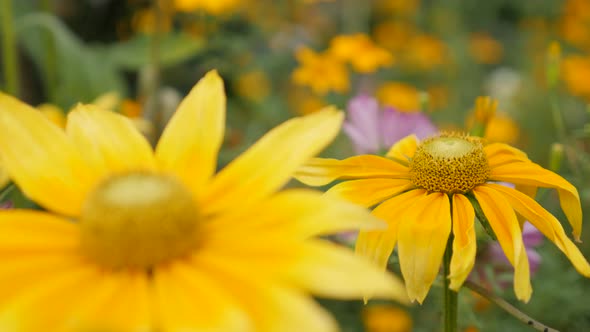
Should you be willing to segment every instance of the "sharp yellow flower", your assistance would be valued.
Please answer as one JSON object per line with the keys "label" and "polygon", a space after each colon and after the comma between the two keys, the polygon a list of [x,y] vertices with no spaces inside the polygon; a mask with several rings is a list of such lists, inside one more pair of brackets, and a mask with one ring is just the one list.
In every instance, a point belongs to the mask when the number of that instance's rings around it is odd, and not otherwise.
{"label": "sharp yellow flower", "polygon": [[[0,212],[0,330],[14,332],[61,331],[337,331],[335,321],[311,299],[309,294],[340,298],[362,297],[368,282],[379,295],[400,297],[404,289],[398,281],[345,249],[321,240],[314,236],[358,227],[368,215],[361,207],[305,189],[279,190],[289,179],[297,167],[324,148],[336,136],[342,121],[342,113],[330,108],[307,117],[292,119],[271,131],[239,157],[216,174],[217,156],[223,139],[226,101],[221,78],[212,71],[198,83],[180,105],[161,137],[154,151],[128,118],[90,105],[80,105],[68,115],[66,130],[57,127],[36,110],[7,95],[0,95],[0,151],[11,176],[24,193],[48,211],[14,210]],[[368,227],[385,226],[375,218]]]}
{"label": "sharp yellow flower", "polygon": [[[530,161],[523,152],[502,143],[483,144],[479,138],[452,134],[444,134],[420,142],[413,136],[406,137],[393,146],[384,158],[376,155],[361,155],[342,160],[314,158],[298,171],[297,178],[308,185],[325,185],[337,179],[352,180],[339,183],[328,190],[328,195],[342,197],[366,207],[377,205],[372,214],[388,222],[389,228],[385,231],[361,231],[356,244],[356,251],[385,267],[392,251],[397,243],[400,265],[410,299],[423,301],[437,275],[448,239],[453,234],[453,252],[450,269],[450,289],[458,290],[473,267],[476,251],[476,240],[474,224],[475,213],[472,200],[478,202],[510,263],[515,267],[514,290],[519,300],[528,301],[532,292],[529,275],[529,265],[522,237],[522,226],[516,214],[527,219],[560,249],[571,261],[576,269],[586,277],[590,277],[590,266],[579,250],[566,235],[559,221],[532,198],[538,187],[554,188],[558,190],[561,206],[573,229],[574,238],[579,239],[582,227],[582,213],[577,189],[560,176]],[[518,191],[492,182],[501,181],[516,184]]]}

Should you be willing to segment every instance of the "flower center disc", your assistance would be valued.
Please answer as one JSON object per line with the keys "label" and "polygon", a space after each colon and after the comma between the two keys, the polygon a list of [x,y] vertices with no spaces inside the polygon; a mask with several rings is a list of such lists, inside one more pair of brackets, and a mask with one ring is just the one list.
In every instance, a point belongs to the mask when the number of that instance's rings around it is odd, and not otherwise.
{"label": "flower center disc", "polygon": [[83,207],[80,223],[81,227],[81,248],[87,256],[102,265],[113,268],[131,267],[148,268],[158,263],[184,255],[197,245],[196,232],[199,222],[199,215],[197,207],[190,192],[174,178],[148,173],[130,173],[111,177],[103,182],[90,194]]}
{"label": "flower center disc", "polygon": [[471,190],[477,185],[485,183],[489,176],[490,169],[480,138],[447,134],[443,135],[425,140],[418,148],[410,164],[411,181],[418,187],[423,188],[431,192],[458,193],[465,193]]}

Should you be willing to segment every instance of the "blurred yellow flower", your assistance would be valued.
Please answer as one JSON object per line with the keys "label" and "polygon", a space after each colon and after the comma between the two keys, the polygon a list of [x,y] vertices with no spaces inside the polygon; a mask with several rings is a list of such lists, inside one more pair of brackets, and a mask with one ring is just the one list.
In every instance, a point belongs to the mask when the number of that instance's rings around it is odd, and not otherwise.
{"label": "blurred yellow flower", "polygon": [[590,50],[590,2],[586,0],[568,0],[564,2],[563,15],[560,19],[559,23],[559,27],[562,38],[569,43],[585,50]]}
{"label": "blurred yellow flower", "polygon": [[411,332],[412,330],[413,322],[411,317],[407,311],[401,308],[391,305],[373,305],[363,308],[362,314],[362,318],[365,329],[366,332]]}
{"label": "blurred yellow flower", "polygon": [[9,96],[0,94],[0,154],[15,183],[46,211],[20,210],[0,210],[0,254],[2,261],[0,292],[0,330],[16,332],[56,331],[64,332],[87,331],[337,331],[337,322],[315,302],[311,295],[347,299],[362,297],[368,286],[382,296],[406,300],[401,282],[348,250],[318,237],[365,226],[376,229],[385,225],[361,207],[306,189],[281,190],[299,166],[326,147],[338,133],[343,119],[342,113],[331,107],[310,116],[292,119],[272,130],[221,171],[217,172],[218,154],[225,135],[226,99],[221,78],[213,71],[200,80],[183,101],[153,149],[126,117],[89,105],[79,105],[70,112],[66,132],[45,120],[38,111]]}
{"label": "blurred yellow flower", "polygon": [[393,55],[385,49],[378,46],[370,39],[368,35],[359,33],[351,35],[340,35],[333,38],[330,44],[329,52],[339,59],[346,62],[350,62],[354,70],[361,73],[370,73],[374,72],[381,67],[386,67],[391,66],[394,62]]}
{"label": "blurred yellow flower", "polygon": [[390,20],[377,24],[373,30],[373,33],[376,43],[395,53],[403,51],[412,37],[416,32],[416,28],[413,24],[406,21],[394,20]]}
{"label": "blurred yellow flower", "polygon": [[[148,34],[152,34],[157,31],[158,32],[167,32],[171,30],[172,26],[172,20],[170,16],[162,12],[162,13],[157,14],[153,8],[146,8],[137,11],[133,15],[131,21],[131,26],[134,32],[139,33]],[[156,15],[161,15],[161,17],[157,19]],[[159,27],[155,26],[160,23]]]}
{"label": "blurred yellow flower", "polygon": [[395,16],[401,17],[414,15],[420,7],[420,0],[376,0],[375,5],[376,9],[380,12],[385,12],[391,14]]}
{"label": "blurred yellow flower", "polygon": [[239,75],[235,83],[235,87],[236,93],[240,96],[255,102],[260,102],[266,98],[270,94],[271,88],[271,84],[268,77],[264,71],[260,70],[253,70]]}
{"label": "blurred yellow flower", "polygon": [[294,114],[302,115],[306,115],[317,112],[327,106],[323,99],[305,89],[296,87],[289,88],[288,102],[291,109]]}
{"label": "blurred yellow flower", "polygon": [[381,85],[376,92],[376,96],[380,103],[385,106],[392,107],[399,111],[406,112],[416,112],[421,110],[420,92],[413,86],[400,82],[386,82]]}
{"label": "blurred yellow flower", "polygon": [[590,98],[590,57],[586,56],[572,55],[563,58],[561,66],[561,76],[567,88],[572,95],[586,98],[588,101]]}
{"label": "blurred yellow flower", "polygon": [[202,10],[211,14],[216,15],[224,14],[235,10],[239,8],[245,0],[173,0],[174,8],[179,11],[192,12],[198,10]]}
{"label": "blurred yellow flower", "polygon": [[329,52],[317,53],[311,49],[306,47],[301,47],[296,52],[296,57],[300,64],[293,72],[292,77],[293,82],[299,85],[308,86],[317,94],[324,95],[331,91],[340,93],[347,92],[349,88],[349,79],[348,72],[344,64],[339,59],[335,57]]}
{"label": "blurred yellow flower", "polygon": [[498,112],[488,122],[485,131],[484,137],[490,142],[495,142],[504,143],[512,145],[516,144],[518,141],[520,133],[520,130],[518,125],[511,117],[504,113]]}
{"label": "blurred yellow flower", "polygon": [[503,45],[486,32],[478,32],[471,35],[469,39],[469,52],[476,62],[484,64],[495,64],[501,61],[503,56]]}
{"label": "blurred yellow flower", "polygon": [[404,63],[412,69],[421,70],[431,70],[446,63],[447,63],[447,47],[442,41],[430,35],[420,34],[411,39],[404,54]]}

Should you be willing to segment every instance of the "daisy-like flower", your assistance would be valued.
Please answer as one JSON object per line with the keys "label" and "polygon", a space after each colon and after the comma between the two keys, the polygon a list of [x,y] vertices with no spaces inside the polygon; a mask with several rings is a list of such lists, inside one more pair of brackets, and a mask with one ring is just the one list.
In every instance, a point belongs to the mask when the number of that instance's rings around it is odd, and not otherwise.
{"label": "daisy-like flower", "polygon": [[[453,236],[449,278],[451,289],[458,290],[473,267],[476,253],[476,237],[474,225],[475,212],[473,202],[477,202],[489,224],[508,260],[515,269],[514,290],[519,300],[528,301],[531,295],[529,263],[522,237],[522,227],[517,214],[529,221],[560,249],[571,261],[576,269],[586,277],[590,277],[590,266],[579,250],[566,235],[559,221],[532,198],[538,187],[555,188],[558,192],[562,208],[572,227],[575,239],[579,239],[582,227],[582,214],[578,192],[575,187],[560,176],[530,161],[522,151],[501,143],[483,144],[480,138],[455,134],[443,134],[419,142],[415,136],[408,136],[391,147],[385,158],[374,155],[361,155],[342,160],[314,158],[298,171],[297,178],[308,185],[325,185],[337,179],[347,180],[332,187],[327,194],[342,197],[366,207],[376,206],[372,214],[388,222],[389,228],[385,231],[361,231],[356,244],[357,252],[372,259],[384,268],[396,244],[402,273],[406,283],[407,292],[411,300],[423,301],[437,275],[449,237]],[[493,182],[502,181],[516,184],[516,190]]]}
{"label": "daisy-like flower", "polygon": [[[368,215],[361,207],[305,189],[279,190],[299,166],[326,146],[338,132],[342,119],[342,113],[329,108],[304,118],[295,118],[272,130],[239,157],[216,174],[217,156],[224,136],[225,98],[222,79],[212,71],[198,83],[180,105],[161,137],[154,151],[128,118],[90,105],[80,105],[69,114],[65,132],[53,124],[37,111],[7,95],[0,95],[0,147],[2,158],[14,181],[24,193],[48,211],[14,210],[0,211],[0,330],[13,332],[56,331],[336,331],[337,327],[333,319],[310,298],[309,294],[339,298],[361,298],[367,283],[377,286],[380,295],[401,298],[404,292],[400,282],[345,249],[321,240],[314,236],[357,228]],[[370,227],[384,226],[380,220],[369,221]]]}

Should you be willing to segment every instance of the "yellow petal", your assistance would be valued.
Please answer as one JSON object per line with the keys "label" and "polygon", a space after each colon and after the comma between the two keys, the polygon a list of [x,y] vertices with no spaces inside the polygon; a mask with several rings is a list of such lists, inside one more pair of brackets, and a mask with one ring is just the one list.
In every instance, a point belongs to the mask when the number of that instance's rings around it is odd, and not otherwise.
{"label": "yellow petal", "polygon": [[402,220],[399,226],[398,245],[398,254],[402,273],[404,277],[409,298],[422,303],[438,273],[451,229],[451,213],[449,200],[447,195],[443,193],[430,193],[416,199],[414,204],[407,206],[408,211],[400,216]]}
{"label": "yellow petal", "polygon": [[418,145],[418,139],[414,133],[400,140],[393,145],[390,149],[385,156],[392,159],[405,163],[408,163],[411,158],[413,157]]}
{"label": "yellow petal", "polygon": [[515,267],[514,282],[514,290],[517,298],[527,303],[532,293],[532,288],[530,282],[530,273],[528,259],[522,238],[520,226],[515,213],[510,205],[506,200],[503,195],[486,185],[482,185],[475,188],[473,192],[476,198],[488,220],[508,260]]}
{"label": "yellow petal", "polygon": [[299,332],[303,331],[324,332],[335,332],[339,330],[333,318],[321,307],[308,297],[296,289],[277,283],[277,280],[267,278],[249,267],[244,269],[243,265],[245,261],[237,265],[221,259],[215,254],[211,255],[201,252],[194,256],[193,261],[199,268],[207,271],[214,277],[216,281],[224,285],[227,290],[249,315],[255,326],[254,331],[261,332]]}
{"label": "yellow petal", "polygon": [[334,159],[314,158],[298,169],[295,178],[304,183],[311,186],[318,186],[325,185],[337,179],[388,178],[409,178],[408,168],[398,163],[388,159],[374,155],[360,155],[341,160]]}
{"label": "yellow petal", "polygon": [[6,169],[1,159],[0,160],[0,189],[4,188],[9,182],[10,180],[10,178]]}
{"label": "yellow petal", "polygon": [[11,209],[0,211],[0,257],[4,257],[3,252],[4,251],[14,254],[19,253],[44,253],[76,249],[78,245],[78,227],[69,220],[40,211]]}
{"label": "yellow petal", "polygon": [[[93,321],[103,324],[95,327],[100,331],[100,327],[104,326],[106,331],[150,331],[154,329],[153,305],[152,292],[153,285],[146,275],[145,271],[120,271],[120,275],[108,276],[118,278],[114,296],[106,297],[110,294],[98,294],[104,296],[104,301],[92,314]],[[78,328],[76,332],[81,331]]]}
{"label": "yellow petal", "polygon": [[[0,309],[0,331],[34,332],[39,331],[63,331],[68,323],[69,313],[77,308],[78,304],[85,299],[85,296],[92,296],[93,286],[99,279],[100,275],[96,268],[90,265],[80,265],[73,268],[56,273],[50,277],[37,275],[39,282],[25,289],[17,296]],[[54,300],[59,297],[59,301]]]}
{"label": "yellow petal", "polygon": [[236,209],[251,204],[265,197],[281,188],[293,175],[296,169],[327,146],[332,141],[339,131],[343,118],[343,114],[335,109],[330,107],[323,110],[304,117],[292,119],[275,128],[269,132],[245,152],[222,170],[214,178],[207,190],[202,206],[206,209],[203,213],[210,214],[227,208]]}
{"label": "yellow petal", "polygon": [[156,268],[154,272],[154,299],[157,318],[159,328],[165,331],[205,331],[212,332],[217,331],[221,332],[230,331],[250,331],[250,324],[249,319],[243,311],[239,308],[223,285],[206,275],[197,268],[191,266],[184,261],[180,261],[166,266]]}
{"label": "yellow petal", "polygon": [[335,185],[326,192],[327,195],[344,199],[359,205],[366,207],[372,206],[411,188],[413,185],[411,181],[406,179],[386,179],[381,178],[377,179],[363,179],[359,180],[345,181]]}
{"label": "yellow petal", "polygon": [[224,138],[226,99],[222,80],[216,71],[209,71],[195,86],[183,101],[163,132],[156,149],[156,156],[162,168],[175,174],[183,180],[191,189],[197,198],[203,194],[204,187],[216,170],[218,153]]}
{"label": "yellow petal", "polygon": [[152,170],[156,166],[151,147],[143,135],[139,133],[130,119],[121,115],[101,109],[96,106],[79,104],[68,115],[66,131],[78,148],[81,154],[93,168],[103,175],[133,171]]}
{"label": "yellow petal", "polygon": [[558,220],[535,201],[528,196],[516,190],[499,185],[493,184],[488,184],[486,185],[501,193],[504,197],[517,212],[525,218],[539,230],[559,248],[570,260],[578,272],[587,277],[590,277],[590,265],[576,246],[566,235],[561,225]]}
{"label": "yellow petal", "polygon": [[558,192],[561,206],[567,218],[573,229],[573,233],[575,240],[579,241],[582,229],[582,213],[579,195],[577,189],[562,177],[531,162],[517,162],[491,168],[490,180],[497,181],[502,181],[531,186],[555,188]]}
{"label": "yellow petal", "polygon": [[450,274],[448,277],[450,280],[450,288],[457,292],[471,271],[475,262],[476,252],[476,236],[474,224],[475,220],[475,215],[474,210],[470,202],[464,195],[458,194],[454,194],[452,200],[452,228],[454,237],[453,242],[453,253],[450,265]]}
{"label": "yellow petal", "polygon": [[47,209],[70,216],[75,216],[79,215],[83,201],[88,191],[98,180],[98,174],[82,160],[80,154],[61,129],[54,125],[38,111],[8,95],[0,94],[0,152],[3,163],[13,180],[29,198]]}
{"label": "yellow petal", "polygon": [[298,248],[300,256],[297,260],[292,261],[279,272],[298,286],[306,289],[318,296],[343,299],[354,299],[369,294],[382,298],[391,298],[403,303],[408,303],[404,284],[397,278],[349,251],[329,243],[316,242],[310,242],[305,246]]}
{"label": "yellow petal", "polygon": [[[394,197],[384,202],[375,208],[372,213],[374,216],[387,221],[388,227],[386,230],[368,231],[363,230],[359,232],[355,247],[355,252],[375,263],[380,269],[385,270],[391,254],[397,241],[399,223],[402,219],[398,218],[417,197],[424,195],[424,190],[419,189],[407,192]],[[374,295],[368,290],[364,296],[365,302]]]}
{"label": "yellow petal", "polygon": [[281,192],[246,209],[232,214],[219,216],[205,225],[208,236],[208,242],[218,241],[222,244],[228,242],[230,238],[243,237],[244,232],[264,233],[274,237],[283,236],[300,239],[314,236],[332,234],[340,232],[362,229],[382,229],[386,227],[385,223],[371,216],[368,210],[354,204],[335,198],[327,197],[319,192],[307,189],[290,189]]}
{"label": "yellow petal", "polygon": [[522,151],[503,143],[492,143],[484,146],[484,151],[486,154],[490,167],[494,167],[502,165],[508,163],[518,161],[528,162],[529,160],[526,154]]}

